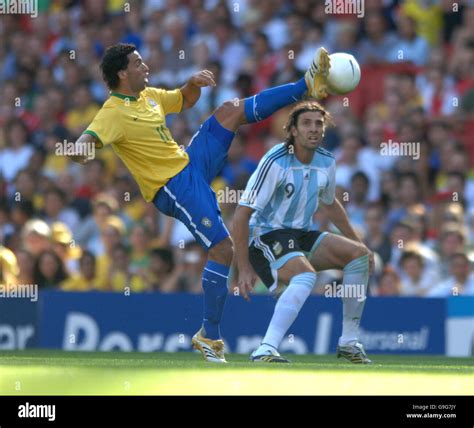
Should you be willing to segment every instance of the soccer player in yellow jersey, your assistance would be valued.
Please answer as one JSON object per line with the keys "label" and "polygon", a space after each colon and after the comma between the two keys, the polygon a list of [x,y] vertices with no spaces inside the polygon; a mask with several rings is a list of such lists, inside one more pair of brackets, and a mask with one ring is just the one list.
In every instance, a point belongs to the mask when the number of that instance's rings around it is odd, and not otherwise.
{"label": "soccer player in yellow jersey", "polygon": [[[92,122],[76,142],[77,148],[92,144],[97,148],[110,144],[135,178],[145,199],[153,202],[160,211],[183,222],[202,246],[208,251],[208,260],[202,276],[204,295],[204,310],[202,327],[194,336],[192,342],[208,362],[226,363],[219,327],[227,293],[227,282],[233,254],[232,241],[221,217],[215,194],[209,185],[222,168],[235,132],[240,125],[263,120],[279,109],[301,99],[307,93],[313,97],[321,99],[327,96],[327,77],[330,65],[328,52],[323,48],[317,49],[313,62],[303,78],[296,82],[268,89],[252,97],[236,102],[227,102],[218,107],[193,137],[186,150],[181,150],[166,127],[165,116],[192,107],[200,97],[201,87],[215,85],[213,73],[206,70],[194,74],[183,87],[170,91],[148,87],[148,68],[134,46],[129,44],[117,44],[107,49],[101,63],[103,76],[111,92],[110,97],[103,105]],[[72,157],[78,163],[86,163],[86,155]]]}

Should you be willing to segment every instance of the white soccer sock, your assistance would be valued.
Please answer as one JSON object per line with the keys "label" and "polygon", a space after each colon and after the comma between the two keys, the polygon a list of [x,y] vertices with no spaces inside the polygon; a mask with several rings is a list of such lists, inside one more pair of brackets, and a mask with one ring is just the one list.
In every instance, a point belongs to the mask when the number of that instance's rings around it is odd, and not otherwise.
{"label": "white soccer sock", "polygon": [[[358,341],[360,321],[364,307],[367,294],[367,288],[369,272],[369,260],[368,256],[363,256],[353,260],[344,267],[343,284],[344,289],[343,306],[343,320],[342,333],[338,344],[342,346],[352,344]],[[357,291],[356,296],[348,297],[349,287],[352,287],[352,291]]]}
{"label": "white soccer sock", "polygon": [[280,297],[275,307],[274,313],[260,348],[265,347],[266,343],[277,350],[284,336],[296,318],[304,303],[310,294],[316,282],[316,273],[310,272],[305,272],[294,276],[291,280],[289,285]]}

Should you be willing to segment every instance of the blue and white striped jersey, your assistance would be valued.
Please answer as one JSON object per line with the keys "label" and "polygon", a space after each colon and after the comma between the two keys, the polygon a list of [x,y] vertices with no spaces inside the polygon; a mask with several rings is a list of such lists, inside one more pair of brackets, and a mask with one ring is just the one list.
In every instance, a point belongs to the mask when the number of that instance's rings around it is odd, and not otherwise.
{"label": "blue and white striped jersey", "polygon": [[244,193],[239,201],[239,205],[247,206],[255,210],[250,219],[249,226],[250,230],[249,237],[251,243],[253,238],[264,234],[276,229],[293,228],[307,231],[316,229],[312,219],[318,208],[320,199],[324,204],[332,204],[335,197],[335,158],[331,153],[321,147],[317,149],[310,164],[303,164],[296,157],[282,142],[274,147],[264,155],[255,171],[250,178]]}

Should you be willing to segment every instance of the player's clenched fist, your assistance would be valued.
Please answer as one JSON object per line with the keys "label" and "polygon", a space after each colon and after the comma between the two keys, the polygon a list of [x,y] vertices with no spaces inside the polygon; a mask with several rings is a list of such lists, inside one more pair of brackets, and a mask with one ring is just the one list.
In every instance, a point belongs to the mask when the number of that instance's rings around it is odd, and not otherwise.
{"label": "player's clenched fist", "polygon": [[211,71],[207,70],[203,70],[195,74],[189,79],[189,83],[196,86],[201,87],[212,86],[216,86],[214,75]]}

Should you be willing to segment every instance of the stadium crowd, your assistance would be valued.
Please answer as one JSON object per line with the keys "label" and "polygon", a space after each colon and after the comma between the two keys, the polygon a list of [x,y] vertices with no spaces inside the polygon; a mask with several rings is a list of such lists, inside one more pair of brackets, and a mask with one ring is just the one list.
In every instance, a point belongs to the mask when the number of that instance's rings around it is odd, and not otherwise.
{"label": "stadium crowd", "polygon": [[[366,0],[363,20],[352,14],[327,14],[324,0],[141,0],[125,2],[121,0],[39,1],[39,16],[0,15],[0,284],[36,284],[40,287],[79,291],[93,290],[183,292],[199,293],[206,255],[182,224],[159,213],[153,205],[144,202],[132,177],[110,147],[96,151],[94,158],[83,168],[56,152],[59,142],[74,141],[85,129],[109,95],[98,68],[105,47],[121,41],[136,45],[150,69],[150,85],[168,88],[180,87],[196,70],[209,69],[216,75],[217,87],[203,89],[201,99],[191,111],[168,117],[171,132],[178,144],[186,145],[201,123],[221,102],[248,96],[267,87],[300,79],[318,46],[353,54],[361,64],[363,77],[359,88],[347,97],[330,97],[323,103],[333,114],[337,126],[326,131],[325,147],[337,156],[337,195],[344,204],[352,222],[377,258],[369,292],[375,296],[447,296],[474,293],[474,72],[474,5],[471,1],[424,0],[414,1]],[[241,129],[230,150],[227,163],[213,185],[229,228],[237,197],[265,151],[283,140],[287,109],[283,109],[268,120]],[[340,280],[340,272],[325,271],[319,277],[315,293],[325,292],[325,285]],[[333,230],[321,209],[314,218],[320,229]],[[412,152],[396,155],[405,142]],[[384,144],[395,151],[387,154],[381,149]]]}

